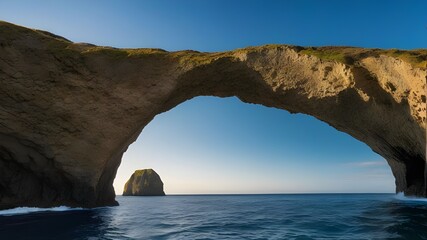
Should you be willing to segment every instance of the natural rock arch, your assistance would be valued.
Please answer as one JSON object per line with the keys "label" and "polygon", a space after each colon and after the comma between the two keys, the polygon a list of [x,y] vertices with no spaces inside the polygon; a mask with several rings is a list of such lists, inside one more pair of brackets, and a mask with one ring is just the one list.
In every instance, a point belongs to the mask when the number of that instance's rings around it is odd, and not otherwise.
{"label": "natural rock arch", "polygon": [[236,96],[243,101],[311,115],[364,142],[387,160],[396,179],[396,191],[403,191],[406,195],[426,196],[426,69],[427,50],[410,51],[367,49],[343,47],[309,48],[279,45],[248,48],[219,53],[201,53],[193,51],[169,52],[158,49],[118,49],[74,43],[52,34],[0,22],[0,208],[19,206],[44,206],[65,205],[90,207],[116,204],[112,183],[123,154],[147,124],[158,114],[194,97],[204,95],[223,97]]}

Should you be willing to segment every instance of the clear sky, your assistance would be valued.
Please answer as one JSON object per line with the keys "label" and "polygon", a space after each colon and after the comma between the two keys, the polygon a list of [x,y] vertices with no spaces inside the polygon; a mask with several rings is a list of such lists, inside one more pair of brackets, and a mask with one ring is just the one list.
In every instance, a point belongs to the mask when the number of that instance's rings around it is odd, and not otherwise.
{"label": "clear sky", "polygon": [[[134,170],[144,168],[153,168],[159,173],[165,184],[165,193],[276,193],[299,192],[394,192],[394,180],[384,159],[373,152],[364,144],[311,117],[256,105],[242,103],[236,98],[199,97],[184,103],[170,111],[156,117],[144,130],[138,139],[125,154],[114,185],[118,194],[122,192],[124,183]],[[310,1],[306,0],[282,1],[253,1],[249,0],[233,1],[184,0],[176,1],[155,0],[151,1],[38,1],[0,1],[0,19],[29,27],[47,30],[76,42],[85,42],[116,47],[148,47],[161,48],[171,51],[190,49],[202,51],[221,51],[249,46],[278,43],[307,46],[340,45],[376,48],[393,48],[410,49],[427,47],[427,0],[402,1],[367,0],[351,1]]]}

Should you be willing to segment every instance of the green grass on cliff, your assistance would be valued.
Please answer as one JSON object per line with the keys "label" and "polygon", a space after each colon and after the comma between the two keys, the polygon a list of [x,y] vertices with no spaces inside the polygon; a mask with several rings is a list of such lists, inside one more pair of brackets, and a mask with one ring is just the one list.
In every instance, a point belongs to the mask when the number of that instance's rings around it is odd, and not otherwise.
{"label": "green grass on cliff", "polygon": [[153,173],[154,175],[154,170],[152,169],[144,169],[140,170],[137,170],[134,172],[134,176],[137,177],[137,176],[141,176],[145,173],[148,176],[152,175]]}
{"label": "green grass on cliff", "polygon": [[392,49],[388,50],[384,50],[382,53],[389,56],[396,58],[409,63],[415,67],[422,68],[427,68],[427,49],[412,50],[408,51],[404,51],[396,49]]}
{"label": "green grass on cliff", "polygon": [[16,25],[7,22],[1,21],[0,22],[0,34],[1,38],[3,38],[7,41],[12,41],[14,40],[23,34],[30,34],[35,31],[31,29]]}
{"label": "green grass on cliff", "polygon": [[357,61],[370,56],[374,57],[378,57],[381,55],[386,55],[395,58],[399,59],[410,64],[414,67],[421,68],[427,68],[427,49],[411,50],[403,50],[391,49],[387,50],[379,49],[370,49],[350,47],[310,47],[308,48],[301,48],[300,53],[315,56],[323,60],[330,61],[335,61],[340,62],[346,64],[351,64]]}
{"label": "green grass on cliff", "polygon": [[98,54],[106,56],[113,58],[124,58],[128,56],[128,53],[125,51],[119,49],[108,47],[101,47],[95,46],[87,49],[82,52],[84,54],[90,55],[94,55]]}
{"label": "green grass on cliff", "polygon": [[49,39],[64,42],[70,43],[72,42],[65,38],[46,31],[36,29],[32,29],[9,23],[4,21],[0,21],[0,35],[6,39],[7,40],[11,41],[23,36],[28,36],[32,35],[37,37],[39,39]]}
{"label": "green grass on cliff", "polygon": [[316,56],[317,57],[323,60],[334,61],[340,62],[343,63],[348,63],[349,59],[343,52],[338,49],[332,49],[326,50],[315,48],[307,48],[305,49],[300,51],[299,53]]}
{"label": "green grass on cliff", "polygon": [[35,40],[33,44],[41,48],[43,47],[46,52],[50,53],[56,57],[73,58],[79,58],[79,52],[69,48],[73,44],[68,40],[60,36],[41,30],[31,29],[16,25],[2,21],[0,21],[0,40],[2,39],[9,44],[13,44],[15,40],[25,39],[31,37],[32,40]]}
{"label": "green grass on cliff", "polygon": [[144,56],[157,54],[161,54],[168,53],[164,50],[160,49],[150,49],[146,48],[136,49],[124,49],[108,47],[94,46],[92,46],[87,48],[81,53],[88,54],[100,54],[115,58],[132,57]]}

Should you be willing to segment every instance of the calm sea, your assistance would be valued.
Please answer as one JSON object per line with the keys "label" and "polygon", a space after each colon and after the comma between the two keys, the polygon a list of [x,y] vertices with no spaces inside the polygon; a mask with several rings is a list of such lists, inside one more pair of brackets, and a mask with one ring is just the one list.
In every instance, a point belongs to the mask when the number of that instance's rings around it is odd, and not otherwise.
{"label": "calm sea", "polygon": [[0,212],[0,240],[32,239],[55,240],[80,239],[94,240],[101,239],[213,239],[361,239],[427,239],[427,201],[405,200],[392,194],[301,194],[287,195],[212,195],[149,197],[117,197],[121,206],[84,210],[73,210],[63,207],[42,211],[38,209],[14,209]]}

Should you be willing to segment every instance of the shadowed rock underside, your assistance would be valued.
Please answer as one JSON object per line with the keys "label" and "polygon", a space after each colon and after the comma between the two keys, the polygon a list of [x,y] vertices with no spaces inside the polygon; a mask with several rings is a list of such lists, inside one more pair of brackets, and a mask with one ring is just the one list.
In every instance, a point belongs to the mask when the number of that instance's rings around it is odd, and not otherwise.
{"label": "shadowed rock underside", "polygon": [[62,205],[90,207],[116,204],[112,183],[124,152],[154,117],[196,96],[238,97],[242,101],[310,115],[363,142],[388,161],[396,181],[396,191],[415,196],[426,197],[426,77],[427,49],[406,51],[337,47],[307,48],[283,45],[272,45],[245,48],[227,52],[207,53],[192,51],[169,52],[159,49],[119,49],[72,42],[50,33],[29,29],[0,21],[0,208],[23,206],[48,207]]}

